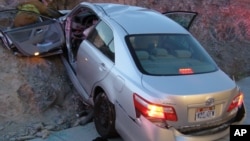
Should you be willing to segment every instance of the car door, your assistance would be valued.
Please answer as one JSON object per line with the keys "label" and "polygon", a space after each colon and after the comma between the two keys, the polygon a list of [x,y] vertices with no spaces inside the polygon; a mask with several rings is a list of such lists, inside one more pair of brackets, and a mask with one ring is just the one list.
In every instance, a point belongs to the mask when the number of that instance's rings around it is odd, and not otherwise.
{"label": "car door", "polygon": [[189,29],[192,24],[194,20],[198,14],[197,12],[183,11],[173,11],[169,12],[161,13],[170,18],[181,25],[188,30],[189,30]]}
{"label": "car door", "polygon": [[34,13],[26,11],[10,10],[6,10],[4,11],[0,11],[0,27],[1,33],[6,39],[8,43],[12,50],[16,50],[19,53],[24,56],[47,56],[62,53],[61,47],[64,43],[65,39],[64,38],[64,34],[61,26],[57,20],[53,19]]}
{"label": "car door", "polygon": [[114,65],[114,45],[113,41],[114,37],[112,31],[108,26],[108,25],[101,21],[94,28],[87,38],[87,39],[83,41],[78,51],[77,57],[77,61],[76,72],[79,81],[86,91],[90,94],[93,87],[98,81],[100,81],[105,78],[110,71]]}

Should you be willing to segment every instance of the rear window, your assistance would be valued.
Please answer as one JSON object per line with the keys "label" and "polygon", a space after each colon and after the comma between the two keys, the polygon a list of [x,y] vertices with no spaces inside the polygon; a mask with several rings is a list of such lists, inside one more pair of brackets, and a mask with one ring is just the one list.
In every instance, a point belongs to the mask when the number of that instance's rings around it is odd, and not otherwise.
{"label": "rear window", "polygon": [[131,53],[138,68],[141,72],[146,74],[153,75],[182,75],[191,74],[206,73],[215,71],[218,69],[216,64],[201,45],[191,36],[187,34],[158,34],[156,35],[133,35],[126,37],[126,41],[130,49]]}

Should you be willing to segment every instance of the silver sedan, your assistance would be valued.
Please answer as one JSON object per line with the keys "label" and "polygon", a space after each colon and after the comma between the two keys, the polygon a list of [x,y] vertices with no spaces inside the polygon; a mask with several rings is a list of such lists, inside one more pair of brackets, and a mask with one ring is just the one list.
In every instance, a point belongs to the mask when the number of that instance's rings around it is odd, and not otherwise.
{"label": "silver sedan", "polygon": [[[0,15],[1,32],[0,36],[7,48],[23,56],[43,56],[60,54],[70,77],[75,87],[85,102],[93,106],[94,110],[94,121],[97,131],[102,137],[108,138],[120,135],[125,141],[181,141],[185,140],[192,141],[208,141],[220,139],[228,135],[231,124],[241,124],[245,116],[244,95],[239,88],[217,65],[197,40],[192,36],[188,30],[197,13],[191,12],[180,12],[160,13],[153,10],[135,6],[106,3],[87,3],[83,2],[58,19],[51,19],[40,16],[38,21],[32,25],[16,28],[11,26],[11,15],[18,14],[5,11],[5,15]],[[1,21],[9,20],[10,24]]]}

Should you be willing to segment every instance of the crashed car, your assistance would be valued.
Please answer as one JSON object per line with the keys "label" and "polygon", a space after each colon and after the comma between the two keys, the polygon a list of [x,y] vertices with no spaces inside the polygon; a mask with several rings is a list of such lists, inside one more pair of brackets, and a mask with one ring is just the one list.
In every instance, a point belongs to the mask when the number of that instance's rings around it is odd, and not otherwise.
{"label": "crashed car", "polygon": [[101,136],[107,138],[119,135],[126,141],[185,141],[207,141],[216,140],[228,136],[230,125],[242,123],[245,117],[244,94],[232,79],[220,69],[201,45],[191,34],[188,30],[197,13],[191,12],[178,12],[160,13],[153,10],[135,6],[106,3],[89,3],[83,2],[58,19],[51,19],[41,16],[38,22],[31,25],[17,28],[11,26],[13,17],[17,12],[11,11],[2,11],[0,16],[1,30],[0,36],[6,48],[24,56],[46,56],[60,54],[63,62],[75,87],[85,102],[93,106],[95,127]]}

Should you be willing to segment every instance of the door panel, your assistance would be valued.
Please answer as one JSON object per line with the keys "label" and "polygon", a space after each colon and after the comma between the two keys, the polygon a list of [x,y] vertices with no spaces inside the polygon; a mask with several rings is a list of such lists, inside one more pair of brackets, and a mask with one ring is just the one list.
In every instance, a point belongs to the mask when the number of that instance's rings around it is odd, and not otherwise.
{"label": "door panel", "polygon": [[[19,27],[15,27],[14,24],[15,16],[18,15],[18,12],[13,12],[13,10],[11,11],[5,11],[6,15],[10,16],[14,16],[12,18],[8,17],[8,19],[12,19],[14,23],[10,23],[9,27],[5,27],[0,25],[3,33],[4,34],[12,41],[12,43],[15,47],[22,55],[27,56],[32,56],[36,53],[43,55],[60,50],[61,50],[61,47],[64,43],[64,36],[63,31],[60,24],[55,20],[35,14],[37,18],[38,17],[36,22],[26,25]],[[3,10],[0,13],[0,21],[5,18],[3,14]]]}
{"label": "door panel", "polygon": [[187,11],[170,11],[172,12],[168,12],[162,13],[166,16],[170,18],[181,25],[188,30],[189,30],[189,29],[193,22],[195,18],[198,14],[199,13]]}
{"label": "door panel", "polygon": [[104,55],[96,48],[90,43],[89,42],[85,40],[86,41],[83,41],[78,51],[77,58],[77,60],[76,73],[79,80],[79,81],[84,88],[87,92],[89,94],[90,94],[94,84],[99,81],[105,78],[105,77],[110,71],[114,64],[111,60]]}
{"label": "door panel", "polygon": [[60,46],[63,44],[64,40],[62,31],[58,32],[61,30],[56,22],[53,23],[45,24],[33,27],[27,27],[20,30],[16,30],[7,32],[6,33],[8,36],[13,42],[13,43],[21,53],[28,56],[32,55],[36,52],[39,52],[40,54],[48,52],[57,48],[60,49]]}

